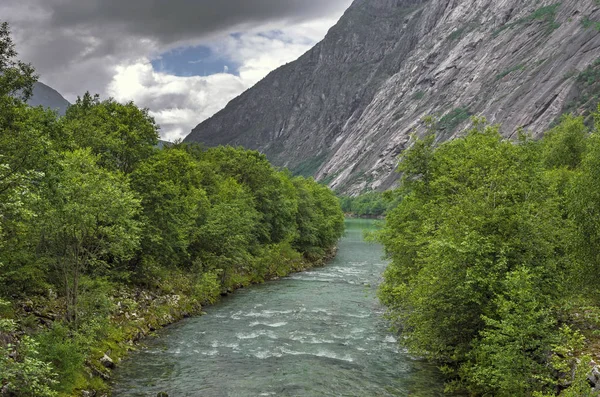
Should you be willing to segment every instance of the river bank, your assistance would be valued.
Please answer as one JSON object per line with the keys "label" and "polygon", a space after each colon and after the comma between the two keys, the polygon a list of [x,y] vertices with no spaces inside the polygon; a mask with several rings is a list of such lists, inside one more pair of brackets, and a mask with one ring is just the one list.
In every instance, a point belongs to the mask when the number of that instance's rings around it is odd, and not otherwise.
{"label": "river bank", "polygon": [[[90,287],[98,294],[98,289],[105,289],[104,302],[96,307],[97,311],[92,317],[86,319],[86,323],[100,323],[104,329],[99,338],[79,341],[79,348],[90,351],[82,368],[73,368],[74,382],[76,386],[72,393],[59,395],[87,396],[111,396],[110,383],[113,371],[140,343],[160,329],[178,322],[183,319],[204,314],[203,310],[223,297],[233,293],[237,290],[324,265],[334,257],[338,247],[333,247],[320,257],[284,257],[272,258],[285,264],[277,267],[277,271],[258,278],[249,275],[238,277],[236,283],[222,289],[209,289],[205,291],[203,301],[199,300],[198,295],[191,294],[186,281],[193,278],[191,274],[176,272],[163,282],[160,288],[133,287],[124,283],[106,282],[102,285]],[[17,302],[12,307],[11,313],[0,313],[5,317],[11,317],[20,327],[13,332],[0,334],[6,344],[16,342],[30,335],[49,333],[55,338],[65,331],[63,321],[66,315],[66,305],[63,299],[59,298],[50,290],[47,296],[39,296]],[[74,352],[63,349],[57,359],[68,361]]]}

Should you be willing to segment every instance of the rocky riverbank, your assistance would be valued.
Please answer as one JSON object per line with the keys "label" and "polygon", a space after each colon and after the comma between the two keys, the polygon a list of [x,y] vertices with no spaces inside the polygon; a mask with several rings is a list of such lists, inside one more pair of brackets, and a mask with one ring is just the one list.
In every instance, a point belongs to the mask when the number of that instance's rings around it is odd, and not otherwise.
{"label": "rocky riverbank", "polygon": [[[79,368],[77,384],[89,386],[84,388],[76,388],[73,395],[91,397],[109,396],[112,371],[139,343],[159,329],[191,316],[203,315],[202,307],[217,300],[220,295],[226,295],[255,283],[276,279],[292,273],[299,272],[324,265],[335,256],[338,248],[332,248],[324,256],[310,260],[303,258],[288,264],[289,272],[270,275],[264,280],[255,280],[249,277],[241,278],[237,284],[226,289],[212,291],[209,299],[201,303],[198,298],[177,290],[176,281],[158,288],[131,287],[124,284],[110,283],[111,289],[101,304],[95,303],[97,311],[90,318],[86,318],[86,327],[91,323],[103,324],[106,329],[101,338],[81,342],[79,348],[86,350],[84,368]],[[5,345],[17,342],[25,337],[55,332],[54,330],[62,328],[66,314],[64,298],[57,298],[53,291],[49,291],[46,295],[20,301],[11,308],[11,313],[0,313],[4,317],[9,317],[18,325],[14,332],[0,332],[0,341]],[[181,273],[173,279],[186,278]],[[0,389],[0,395],[5,395]]]}

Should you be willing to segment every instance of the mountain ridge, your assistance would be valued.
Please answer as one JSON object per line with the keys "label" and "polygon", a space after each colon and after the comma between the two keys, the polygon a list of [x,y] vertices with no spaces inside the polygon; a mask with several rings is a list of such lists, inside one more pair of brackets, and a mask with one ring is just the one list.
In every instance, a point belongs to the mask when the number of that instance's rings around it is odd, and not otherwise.
{"label": "mountain ridge", "polygon": [[34,84],[32,97],[28,101],[29,106],[41,106],[45,108],[49,108],[58,112],[61,116],[65,115],[67,108],[71,105],[58,91],[47,85],[38,81]]}
{"label": "mountain ridge", "polygon": [[[539,136],[565,109],[580,113],[591,107],[590,98],[583,98],[580,77],[590,69],[594,74],[600,67],[596,61],[600,56],[600,33],[593,23],[600,20],[600,5],[594,0],[566,0],[560,3],[550,1],[484,0],[356,0],[323,40],[296,61],[277,69],[256,85],[229,103],[225,109],[196,127],[185,141],[199,141],[211,146],[222,144],[239,145],[264,152],[275,164],[288,167],[298,173],[313,176],[341,192],[356,193],[367,190],[383,190],[394,185],[397,179],[395,168],[398,155],[411,144],[411,134],[422,135],[427,129],[421,121],[425,115],[438,115],[439,140],[452,139],[467,127],[470,114],[485,115],[491,123],[502,123],[502,134],[509,137],[522,127]],[[597,99],[598,91],[596,87],[585,95]]]}

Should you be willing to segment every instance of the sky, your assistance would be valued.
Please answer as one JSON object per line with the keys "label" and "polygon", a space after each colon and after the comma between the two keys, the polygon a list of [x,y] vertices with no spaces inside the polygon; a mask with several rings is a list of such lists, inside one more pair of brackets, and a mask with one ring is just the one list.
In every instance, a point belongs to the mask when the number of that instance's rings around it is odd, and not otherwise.
{"label": "sky", "polygon": [[134,101],[138,106],[147,108],[160,126],[162,138],[172,141],[186,136],[195,126],[221,109],[230,101],[278,67],[296,59],[321,40],[353,0],[0,0],[0,21],[8,21],[21,60],[32,63],[40,77],[40,81],[56,89],[71,102],[87,91],[100,94],[102,98],[112,97],[121,102]]}

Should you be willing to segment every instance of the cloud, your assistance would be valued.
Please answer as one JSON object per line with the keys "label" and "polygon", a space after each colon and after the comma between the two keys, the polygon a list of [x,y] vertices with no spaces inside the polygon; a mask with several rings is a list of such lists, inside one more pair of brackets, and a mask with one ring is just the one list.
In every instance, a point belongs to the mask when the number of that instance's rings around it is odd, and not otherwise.
{"label": "cloud", "polygon": [[349,6],[347,0],[206,0],[44,0],[44,7],[51,12],[51,22],[53,26],[74,28],[80,26],[100,26],[106,29],[112,29],[132,35],[157,38],[161,43],[166,44],[234,30],[242,30],[269,22],[285,20],[291,24],[318,18],[327,15],[339,13]]}
{"label": "cloud", "polygon": [[[163,139],[172,140],[185,137],[197,124],[213,115],[224,107],[228,102],[253,85],[274,69],[297,58],[311,47],[316,39],[322,36],[332,21],[325,20],[320,22],[321,35],[317,34],[319,30],[313,21],[306,29],[314,35],[309,37],[284,31],[274,36],[253,32],[228,36],[211,44],[211,50],[220,57],[225,57],[240,65],[237,75],[224,72],[205,77],[201,76],[186,77],[173,75],[153,69],[150,59],[143,58],[130,65],[117,67],[117,72],[109,85],[108,94],[121,101],[133,100],[138,105],[149,108],[153,117],[161,127]],[[302,25],[293,28],[304,32]]]}
{"label": "cloud", "polygon": [[108,88],[109,93],[116,99],[122,101],[134,100],[138,104],[151,109],[150,113],[161,127],[163,138],[170,140],[184,137],[201,119],[206,119],[219,110],[230,100],[236,96],[246,88],[246,84],[237,76],[222,73],[204,77],[199,76],[187,77],[175,76],[155,71],[152,67],[150,60],[146,59],[132,65],[117,67],[117,73]]}
{"label": "cloud", "polygon": [[[197,124],[219,110],[230,100],[251,86],[275,68],[295,59],[321,39],[352,0],[221,0],[217,2],[204,0],[0,0],[0,18],[9,21],[21,59],[32,63],[40,75],[40,80],[55,88],[71,101],[86,91],[114,97],[122,101],[133,100],[140,106],[149,108],[162,127],[163,135],[169,138],[183,137]],[[206,47],[228,67],[219,68],[212,76],[175,76],[167,70],[154,70],[151,64],[169,52],[199,46]],[[192,59],[202,63],[202,56]]]}

